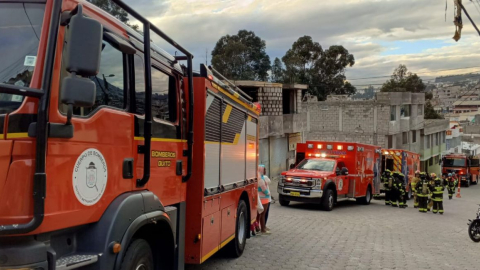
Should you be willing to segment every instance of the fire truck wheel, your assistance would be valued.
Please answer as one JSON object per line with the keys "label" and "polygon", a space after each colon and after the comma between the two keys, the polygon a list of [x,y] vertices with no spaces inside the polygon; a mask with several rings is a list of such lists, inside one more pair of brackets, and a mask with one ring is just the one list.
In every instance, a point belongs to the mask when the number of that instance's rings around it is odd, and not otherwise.
{"label": "fire truck wheel", "polygon": [[326,211],[331,211],[333,210],[334,202],[334,197],[333,190],[329,189],[327,189],[323,197],[322,205],[322,209]]}
{"label": "fire truck wheel", "polygon": [[124,257],[121,266],[121,270],[153,270],[154,268],[152,252],[150,246],[146,240],[142,239],[136,239],[130,244]]}
{"label": "fire truck wheel", "polygon": [[237,211],[236,220],[236,225],[235,236],[234,240],[230,242],[227,248],[227,251],[230,256],[236,258],[240,257],[243,253],[245,248],[246,242],[246,237],[249,230],[248,221],[247,211],[247,207],[245,201],[240,200]]}

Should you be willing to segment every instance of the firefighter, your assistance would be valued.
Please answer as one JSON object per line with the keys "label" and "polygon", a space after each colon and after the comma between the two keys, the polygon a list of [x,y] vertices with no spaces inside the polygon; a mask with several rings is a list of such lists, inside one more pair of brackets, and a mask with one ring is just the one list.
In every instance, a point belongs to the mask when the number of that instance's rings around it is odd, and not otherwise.
{"label": "firefighter", "polygon": [[393,182],[391,190],[391,203],[392,207],[398,207],[400,202],[400,206],[403,206],[403,197],[401,197],[401,185],[399,184],[400,174],[398,171],[394,171],[392,175],[393,176],[392,178]]}
{"label": "firefighter", "polygon": [[384,184],[385,196],[385,205],[391,205],[391,190],[393,185],[393,181],[392,177],[391,172],[390,170],[386,169],[382,177],[382,183]]}
{"label": "firefighter", "polygon": [[430,187],[432,194],[433,208],[432,212],[435,214],[438,213],[442,214],[444,213],[443,206],[443,197],[444,189],[443,180],[438,177],[436,177],[433,182],[434,183]]}
{"label": "firefighter", "polygon": [[445,179],[444,183],[443,183],[445,187],[447,187],[449,199],[450,201],[453,197],[454,192],[455,194],[455,188],[457,184],[457,182],[451,173],[449,173],[447,179]]}
{"label": "firefighter", "polygon": [[395,185],[397,192],[397,198],[399,203],[399,207],[403,209],[407,207],[406,200],[406,196],[405,179],[404,181],[405,177],[402,173],[397,173],[396,177],[395,178]]}
{"label": "firefighter", "polygon": [[420,172],[419,175],[419,180],[416,184],[416,187],[415,187],[418,203],[419,212],[426,213],[427,213],[427,208],[428,194],[430,193],[428,175],[424,172]]}
{"label": "firefighter", "polygon": [[[427,211],[431,211],[431,210],[433,206],[432,193],[430,192],[428,199]],[[437,177],[435,173],[431,173],[430,175],[429,182],[429,187],[434,186],[434,182]]]}
{"label": "firefighter", "polygon": [[413,178],[410,186],[413,193],[414,199],[414,208],[418,208],[419,204],[417,197],[417,193],[416,188],[417,183],[420,181],[420,172],[418,169],[415,173],[415,176]]}

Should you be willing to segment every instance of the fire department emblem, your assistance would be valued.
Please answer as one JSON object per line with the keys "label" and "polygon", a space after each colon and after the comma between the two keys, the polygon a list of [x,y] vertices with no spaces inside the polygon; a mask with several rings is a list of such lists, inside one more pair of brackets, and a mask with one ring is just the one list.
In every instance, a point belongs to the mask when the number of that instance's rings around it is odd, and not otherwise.
{"label": "fire department emblem", "polygon": [[340,178],[338,184],[338,189],[340,192],[343,188],[343,179]]}
{"label": "fire department emblem", "polygon": [[74,192],[79,202],[87,206],[95,205],[102,197],[106,187],[108,173],[106,161],[101,152],[96,149],[91,148],[84,151],[78,158],[75,164],[73,172],[73,186]]}

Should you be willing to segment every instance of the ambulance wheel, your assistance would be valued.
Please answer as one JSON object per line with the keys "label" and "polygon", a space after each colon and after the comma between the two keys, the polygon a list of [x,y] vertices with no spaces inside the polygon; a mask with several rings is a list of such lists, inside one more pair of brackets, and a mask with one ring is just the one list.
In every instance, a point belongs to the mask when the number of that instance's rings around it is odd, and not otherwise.
{"label": "ambulance wheel", "polygon": [[357,198],[356,201],[361,204],[368,205],[369,205],[372,199],[371,187],[369,186],[367,189],[365,197]]}
{"label": "ambulance wheel", "polygon": [[321,205],[323,210],[326,211],[331,211],[333,210],[334,202],[335,201],[334,198],[333,190],[329,189],[327,189],[323,197],[322,205]]}
{"label": "ambulance wheel", "polygon": [[121,270],[153,270],[154,268],[153,257],[152,252],[150,246],[146,240],[142,239],[135,239],[128,247],[125,256],[122,261]]}
{"label": "ambulance wheel", "polygon": [[236,258],[240,257],[243,253],[245,248],[246,242],[246,237],[249,230],[247,211],[247,207],[244,200],[240,200],[237,210],[236,218],[235,237],[227,246],[227,251],[230,256]]}

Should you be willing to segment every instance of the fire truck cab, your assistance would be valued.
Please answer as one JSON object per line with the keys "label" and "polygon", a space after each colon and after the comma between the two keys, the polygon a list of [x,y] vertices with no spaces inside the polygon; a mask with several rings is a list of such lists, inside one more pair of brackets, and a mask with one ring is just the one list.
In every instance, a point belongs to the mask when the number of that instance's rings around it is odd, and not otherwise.
{"label": "fire truck cab", "polygon": [[479,158],[475,156],[468,156],[465,154],[448,154],[442,157],[442,174],[445,175],[449,173],[455,173],[460,181],[464,186],[468,187],[472,184],[478,184],[479,167],[480,168]]}
{"label": "fire truck cab", "polygon": [[[383,149],[382,152],[382,173],[387,169],[391,171],[392,173],[396,171],[401,173],[405,176],[405,180],[404,178],[407,194],[407,199],[411,199],[412,197],[411,181],[415,175],[415,171],[420,170],[420,154],[400,149]],[[383,193],[384,191],[383,184],[382,182],[380,192]]]}
{"label": "fire truck cab", "polygon": [[303,144],[297,144],[297,157],[296,166],[290,170],[282,173],[282,177],[278,184],[279,201],[281,205],[286,206],[292,201],[321,204],[324,210],[331,211],[335,203],[339,201],[354,198],[360,203],[369,204],[373,195],[379,191],[380,186],[380,158],[381,148],[376,146],[356,143],[321,141],[308,141]]}

